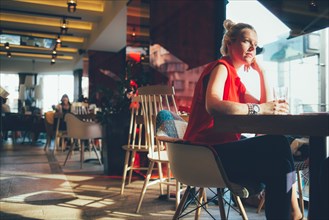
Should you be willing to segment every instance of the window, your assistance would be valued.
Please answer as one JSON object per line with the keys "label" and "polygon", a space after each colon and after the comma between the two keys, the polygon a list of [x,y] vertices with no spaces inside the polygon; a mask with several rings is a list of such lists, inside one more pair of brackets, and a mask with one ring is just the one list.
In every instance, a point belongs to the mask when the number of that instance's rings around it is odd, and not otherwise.
{"label": "window", "polygon": [[63,73],[59,74],[45,74],[43,75],[39,74],[38,77],[38,82],[42,81],[42,83],[43,99],[40,107],[42,107],[44,112],[51,110],[53,105],[57,105],[60,101],[61,98],[63,94],[67,94],[69,97],[70,102],[73,102],[74,86],[74,78],[72,74],[68,74]]}
{"label": "window", "polygon": [[11,112],[18,112],[18,92],[19,78],[17,74],[5,74],[1,73],[0,75],[0,79],[1,87],[3,87],[9,94],[7,98],[7,103],[10,107]]}
{"label": "window", "polygon": [[[254,26],[258,35],[259,45],[264,48],[264,52],[257,56],[257,60],[265,70],[266,77],[271,87],[276,86],[287,86],[289,90],[288,93],[291,113],[295,113],[315,111],[329,111],[328,100],[328,83],[329,75],[327,70],[323,67],[328,66],[328,62],[325,58],[328,54],[328,28],[305,35],[288,39],[290,29],[269,11],[257,1],[246,1],[230,0],[227,6],[227,17],[235,22],[239,22],[248,23]],[[248,90],[253,90],[253,88],[259,86],[259,81],[255,80],[244,81]],[[243,73],[239,71],[239,73],[243,82]],[[322,44],[323,50],[318,46]]]}

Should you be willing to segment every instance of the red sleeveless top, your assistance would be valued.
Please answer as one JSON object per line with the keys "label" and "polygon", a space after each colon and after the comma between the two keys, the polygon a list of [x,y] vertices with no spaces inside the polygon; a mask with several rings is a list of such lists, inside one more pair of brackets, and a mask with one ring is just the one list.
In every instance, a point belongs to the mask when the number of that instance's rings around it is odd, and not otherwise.
{"label": "red sleeveless top", "polygon": [[212,71],[218,64],[222,64],[226,67],[228,71],[228,75],[225,84],[224,89],[223,100],[233,101],[234,102],[245,103],[244,98],[245,92],[246,94],[246,89],[244,85],[241,81],[231,61],[228,57],[222,57],[222,58],[211,63],[207,65],[207,66],[202,73],[196,85],[192,102],[191,111],[187,128],[186,132],[184,136],[184,140],[197,143],[212,144],[218,144],[222,143],[235,141],[240,139],[241,134],[231,133],[220,133],[214,129],[214,120],[212,116],[207,112],[205,102],[206,91],[208,82]]}

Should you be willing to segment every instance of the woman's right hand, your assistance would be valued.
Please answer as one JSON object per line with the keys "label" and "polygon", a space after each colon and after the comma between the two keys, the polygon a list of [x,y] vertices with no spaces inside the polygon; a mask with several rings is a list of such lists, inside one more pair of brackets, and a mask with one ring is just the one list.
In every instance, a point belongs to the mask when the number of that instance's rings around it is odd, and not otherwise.
{"label": "woman's right hand", "polygon": [[260,110],[261,108],[260,114],[264,114],[264,115],[268,114],[281,115],[285,115],[289,113],[289,104],[286,102],[281,103],[278,101],[272,101],[268,102],[260,104]]}

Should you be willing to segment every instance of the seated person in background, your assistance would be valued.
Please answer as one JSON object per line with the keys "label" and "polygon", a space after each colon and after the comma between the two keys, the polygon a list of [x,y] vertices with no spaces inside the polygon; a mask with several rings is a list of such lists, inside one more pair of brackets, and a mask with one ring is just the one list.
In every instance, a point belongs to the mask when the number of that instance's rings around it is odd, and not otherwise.
{"label": "seated person in background", "polygon": [[2,100],[2,104],[1,109],[3,114],[4,113],[11,112],[10,106],[7,104],[7,100],[9,99],[5,98],[1,98]]}
{"label": "seated person in background", "polygon": [[[69,100],[69,98],[67,94],[64,94],[61,98],[61,103],[59,104],[55,107],[55,111],[58,113],[62,113],[62,117],[60,118],[56,118],[55,116],[54,123],[55,131],[57,128],[58,120],[60,120],[59,126],[58,130],[61,131],[66,131],[66,124],[64,120],[65,114],[71,112],[71,105],[72,105]],[[67,145],[65,144],[64,144],[65,146]]]}
{"label": "seated person in background", "polygon": [[[61,99],[61,103],[56,106],[55,109],[57,113],[63,113],[61,121],[60,119],[59,130],[66,130],[66,123],[64,122],[64,118],[65,114],[70,112],[71,110],[71,104],[69,100],[69,98],[67,94],[64,94]],[[55,118],[55,121],[54,126],[57,126],[57,122],[58,118]]]}
{"label": "seated person in background", "polygon": [[71,108],[71,104],[69,100],[69,98],[67,94],[64,94],[61,99],[61,103],[56,106],[56,110],[57,112],[65,114],[66,113],[70,112]]}
{"label": "seated person in background", "polygon": [[87,103],[89,102],[87,97],[85,97],[82,95],[81,95],[78,100],[78,102],[82,102]]}
{"label": "seated person in background", "polygon": [[[287,114],[289,109],[288,103],[280,103],[267,100],[267,89],[263,73],[255,60],[258,37],[255,30],[251,25],[242,23],[235,24],[230,20],[225,20],[223,25],[226,30],[222,41],[221,52],[223,57],[209,64],[202,73],[196,85],[188,125],[184,139],[190,142],[212,145],[217,152],[226,171],[230,181],[247,186],[265,184],[266,188],[266,204],[265,211],[267,219],[294,220],[302,219],[303,215],[299,209],[296,191],[296,174],[294,168],[294,163],[288,140],[283,136],[264,135],[240,140],[241,134],[225,133],[217,132],[214,126],[214,114],[240,114],[244,115],[265,114]],[[260,88],[261,94],[259,100],[252,96],[240,79],[237,72],[241,68],[247,69],[252,68],[258,72],[260,79]]]}
{"label": "seated person in background", "polygon": [[[1,100],[0,100],[2,104],[1,107],[1,114],[0,116],[2,116],[2,113],[9,113],[11,112],[10,107],[7,103],[7,98],[4,98],[0,97]],[[4,140],[7,140],[8,138],[8,131],[3,131],[3,136]]]}

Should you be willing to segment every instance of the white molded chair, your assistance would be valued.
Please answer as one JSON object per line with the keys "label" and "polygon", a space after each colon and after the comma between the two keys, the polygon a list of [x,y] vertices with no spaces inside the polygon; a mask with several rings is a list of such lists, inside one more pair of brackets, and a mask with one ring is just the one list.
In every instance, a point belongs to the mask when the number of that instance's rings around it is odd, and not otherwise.
{"label": "white molded chair", "polygon": [[[80,150],[80,167],[81,169],[83,165],[84,155],[84,151],[83,140],[87,140],[90,141],[92,149],[95,153],[98,160],[101,165],[102,163],[100,157],[94,144],[94,139],[101,139],[102,137],[102,127],[100,123],[98,123],[90,121],[85,121],[81,120],[75,115],[71,113],[66,113],[64,118],[67,125],[67,136],[76,140],[79,144],[80,145],[81,143]],[[64,167],[69,157],[74,149],[74,144],[71,144],[69,151],[64,162]]]}
{"label": "white molded chair", "polygon": [[124,193],[124,189],[126,184],[126,179],[128,171],[129,173],[128,184],[132,183],[131,182],[132,174],[134,170],[147,170],[149,167],[134,167],[135,157],[137,153],[148,153],[148,144],[144,144],[147,140],[145,131],[144,118],[142,114],[142,109],[139,105],[140,101],[140,96],[136,96],[132,98],[131,103],[132,103],[131,114],[129,130],[128,140],[127,144],[121,147],[126,151],[125,156],[123,176],[122,178],[121,195]]}
{"label": "white molded chair", "polygon": [[[149,145],[148,157],[149,161],[149,166],[136,210],[136,213],[139,213],[144,196],[148,187],[149,186],[159,182],[160,188],[160,194],[163,195],[163,184],[167,185],[167,196],[169,199],[170,193],[169,186],[176,186],[175,190],[176,196],[176,202],[178,206],[180,198],[179,192],[180,190],[180,185],[176,181],[172,181],[168,158],[166,150],[159,146],[159,142],[156,142],[155,135],[156,121],[156,117],[159,111],[166,109],[178,114],[177,108],[174,95],[175,95],[174,89],[172,86],[164,85],[154,85],[138,88],[138,94],[141,101],[141,105],[144,117],[146,128],[147,142]],[[151,181],[150,180],[152,173],[155,164],[157,164],[159,177],[158,179]],[[162,170],[162,166],[163,164],[167,165],[167,178],[164,178]]]}
{"label": "white molded chair", "polygon": [[199,216],[200,208],[205,208],[206,204],[202,202],[204,188],[217,188],[217,193],[221,218],[222,219],[227,219],[224,207],[224,202],[222,193],[222,189],[227,188],[231,191],[234,198],[239,209],[242,219],[248,219],[243,205],[241,202],[240,197],[246,198],[250,195],[247,189],[237,184],[230,182],[226,175],[225,169],[222,165],[219,157],[216,152],[211,146],[190,144],[182,141],[180,142],[168,137],[157,137],[161,140],[166,143],[169,161],[172,172],[176,179],[178,181],[188,186],[184,194],[174,215],[173,219],[181,218],[186,208],[187,199],[191,193],[193,198],[197,199],[192,191],[192,187],[200,187],[198,203],[199,205],[193,210],[196,210],[195,216],[196,220]]}

